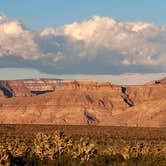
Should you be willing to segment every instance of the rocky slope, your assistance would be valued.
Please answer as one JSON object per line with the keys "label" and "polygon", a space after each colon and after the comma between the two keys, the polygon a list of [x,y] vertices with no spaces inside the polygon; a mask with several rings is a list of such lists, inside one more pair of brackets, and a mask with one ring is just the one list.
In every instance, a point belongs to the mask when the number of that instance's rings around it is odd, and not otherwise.
{"label": "rocky slope", "polygon": [[41,79],[36,80],[29,80],[7,81],[0,81],[0,123],[10,123],[43,124],[88,125],[105,125],[128,126],[158,127],[166,127],[166,87],[165,83],[159,83],[149,84],[142,86],[117,86],[107,82],[102,82],[102,83],[84,80],[75,81],[75,80],[42,79]]}

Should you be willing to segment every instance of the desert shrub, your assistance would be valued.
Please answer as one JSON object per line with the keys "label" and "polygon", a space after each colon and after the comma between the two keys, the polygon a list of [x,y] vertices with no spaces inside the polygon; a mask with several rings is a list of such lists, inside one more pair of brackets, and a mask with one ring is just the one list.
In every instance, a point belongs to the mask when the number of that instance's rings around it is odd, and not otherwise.
{"label": "desert shrub", "polygon": [[72,156],[73,158],[80,159],[82,163],[93,159],[97,153],[97,149],[94,144],[93,144],[86,140],[82,138],[81,138],[79,142],[80,143],[78,143],[74,146]]}
{"label": "desert shrub", "polygon": [[48,136],[47,134],[42,133],[38,133],[35,138],[34,143],[33,151],[36,156],[41,160],[47,159],[50,160],[58,159],[62,158],[62,155],[68,155],[73,146],[72,141],[72,140],[68,138],[68,137],[63,134],[63,132],[55,131],[52,135]]}
{"label": "desert shrub", "polygon": [[108,166],[136,166],[134,165],[141,166],[151,166],[149,165],[158,166],[156,165],[165,166],[166,164],[166,145],[164,141],[158,143],[151,141],[137,141],[139,140],[130,141],[117,138],[115,139],[111,138],[102,136],[101,141],[99,136],[96,141],[92,136],[87,135],[78,139],[74,139],[67,136],[62,132],[56,131],[50,134],[41,132],[37,133],[34,139],[32,139],[30,144],[25,143],[23,140],[16,139],[3,141],[0,146],[0,165],[5,166],[11,165],[18,166],[29,166],[33,165],[35,166],[46,165],[50,166],[54,165],[59,166]]}
{"label": "desert shrub", "polygon": [[51,159],[52,161],[53,157],[53,151],[50,146],[49,139],[49,138],[46,134],[42,133],[38,133],[36,136],[35,140],[34,138],[34,144],[33,149],[32,149],[34,154],[41,160],[47,159]]}
{"label": "desert shrub", "polygon": [[20,141],[16,139],[15,141],[9,142],[6,143],[6,147],[7,149],[14,158],[21,157],[25,155],[28,149],[28,147],[24,142],[20,142]]}
{"label": "desert shrub", "polygon": [[0,165],[4,165],[9,166],[10,164],[10,155],[8,150],[2,145],[0,145]]}
{"label": "desert shrub", "polygon": [[63,132],[55,131],[52,135],[48,136],[47,134],[42,133],[38,133],[34,141],[34,145],[32,150],[37,160],[41,160],[37,162],[39,163],[48,162],[50,163],[50,159],[55,165],[70,165],[71,163],[74,164],[74,162],[77,166],[79,164],[77,163],[84,164],[95,158],[95,157],[97,153],[97,149],[96,149],[94,144],[90,143],[89,140],[82,138],[81,138],[79,142],[75,143],[69,138],[66,136],[65,136]]}
{"label": "desert shrub", "polygon": [[54,156],[53,158],[55,159],[59,156],[61,156],[65,154],[65,155],[69,155],[72,152],[73,148],[73,143],[71,139],[64,135],[64,133],[59,131],[55,131],[57,132],[54,132],[52,136],[49,138],[51,139],[50,143],[51,143],[50,145],[53,150]]}

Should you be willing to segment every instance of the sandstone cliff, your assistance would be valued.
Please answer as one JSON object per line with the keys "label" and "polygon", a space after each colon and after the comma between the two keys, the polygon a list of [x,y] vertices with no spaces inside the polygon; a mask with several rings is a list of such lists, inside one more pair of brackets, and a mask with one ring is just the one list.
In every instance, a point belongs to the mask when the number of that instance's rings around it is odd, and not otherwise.
{"label": "sandstone cliff", "polygon": [[[21,123],[50,124],[93,125],[105,125],[128,126],[160,127],[166,127],[166,100],[165,102],[166,94],[166,86],[163,84],[156,84],[140,86],[119,86],[113,85],[109,82],[104,82],[102,83],[85,80],[69,80],[47,79],[41,79],[35,80],[2,81],[0,83],[0,95],[1,99],[0,108],[0,123]],[[10,95],[6,95],[6,90],[10,92]]]}

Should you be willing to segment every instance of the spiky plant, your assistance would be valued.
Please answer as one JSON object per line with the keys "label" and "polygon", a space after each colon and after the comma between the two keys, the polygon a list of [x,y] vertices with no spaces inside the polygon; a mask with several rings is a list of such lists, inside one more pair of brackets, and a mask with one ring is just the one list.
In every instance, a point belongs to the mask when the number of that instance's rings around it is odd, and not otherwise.
{"label": "spiky plant", "polygon": [[37,134],[35,140],[34,139],[34,144],[33,151],[37,157],[41,160],[47,159],[51,159],[52,161],[54,154],[54,153],[52,149],[50,147],[49,138],[50,137],[45,134],[40,132],[40,133]]}
{"label": "spiky plant", "polygon": [[56,158],[61,155],[64,154],[68,154],[72,151],[73,145],[72,140],[66,136],[65,136],[63,132],[57,131],[56,130],[50,138],[50,146],[53,151],[54,155],[54,158]]}
{"label": "spiky plant", "polygon": [[10,155],[7,149],[2,145],[0,145],[0,165],[3,166],[10,166]]}
{"label": "spiky plant", "polygon": [[94,158],[97,152],[97,148],[96,150],[95,145],[86,140],[85,140],[82,138],[81,138],[78,144],[75,145],[73,154],[73,158],[79,158],[81,161],[82,162],[88,161]]}
{"label": "spiky plant", "polygon": [[6,143],[6,147],[7,149],[13,157],[19,157],[23,156],[26,152],[28,148],[28,146],[23,142],[18,141],[20,140],[14,140],[16,141],[8,142]]}

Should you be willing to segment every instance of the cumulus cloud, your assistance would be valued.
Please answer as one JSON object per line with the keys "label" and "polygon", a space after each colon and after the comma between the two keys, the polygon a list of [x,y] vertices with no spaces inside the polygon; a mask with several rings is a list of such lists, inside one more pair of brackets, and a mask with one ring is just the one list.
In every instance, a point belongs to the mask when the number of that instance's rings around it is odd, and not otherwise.
{"label": "cumulus cloud", "polygon": [[[129,23],[124,23],[111,18],[105,17],[95,16],[89,20],[86,20],[80,23],[76,22],[71,24],[56,28],[46,28],[41,31],[33,31],[26,28],[23,23],[17,20],[10,20],[5,17],[0,15],[0,61],[2,60],[5,64],[9,67],[8,63],[12,64],[13,57],[20,60],[27,67],[34,67],[48,72],[59,73],[114,73],[121,72],[119,73],[128,72],[158,72],[166,70],[166,26],[158,26],[153,24],[141,22]],[[14,63],[12,67],[19,67],[18,63]]]}
{"label": "cumulus cloud", "polygon": [[[159,27],[152,24],[137,22],[139,23],[124,23],[105,17],[94,16],[91,20],[85,21],[81,23],[74,23],[70,25],[66,25],[64,29],[64,33],[78,40],[83,40],[84,42],[97,47],[97,49],[102,48],[109,50],[110,54],[108,54],[111,62],[113,57],[118,56],[118,58],[116,58],[117,62],[114,61],[113,63],[129,64],[133,65],[142,64],[158,65],[162,64],[163,60],[165,60],[166,56],[165,57],[166,48],[162,40],[162,39],[166,40],[166,34],[165,36],[166,28],[164,27]],[[112,51],[116,51],[118,54],[112,54]]]}
{"label": "cumulus cloud", "polygon": [[38,44],[34,42],[34,33],[25,28],[21,22],[17,20],[9,20],[5,17],[1,16],[0,19],[1,20],[0,23],[0,55],[1,57],[6,56],[13,56],[11,55],[23,57],[25,59],[35,59],[42,56],[42,54],[38,48]]}

